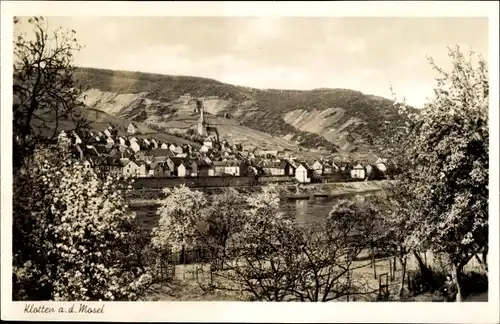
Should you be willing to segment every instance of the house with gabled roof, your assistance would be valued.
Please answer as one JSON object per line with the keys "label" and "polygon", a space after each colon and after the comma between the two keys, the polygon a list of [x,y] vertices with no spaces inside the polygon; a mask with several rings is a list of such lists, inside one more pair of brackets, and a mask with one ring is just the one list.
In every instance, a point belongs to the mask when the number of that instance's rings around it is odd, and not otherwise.
{"label": "house with gabled roof", "polygon": [[130,122],[128,126],[127,127],[127,133],[132,134],[136,134],[137,132],[137,125],[131,122]]}
{"label": "house with gabled roof", "polygon": [[120,163],[122,164],[122,172],[123,176],[128,177],[138,177],[140,172],[139,170],[139,166],[133,161],[131,161],[127,159],[120,159]]}
{"label": "house with gabled roof", "polygon": [[136,163],[138,167],[139,177],[147,177],[148,175],[149,168],[149,164],[145,161],[142,160],[138,160],[134,162]]}
{"label": "house with gabled roof", "polygon": [[215,175],[219,176],[224,174],[225,173],[225,169],[226,161],[214,161],[213,163]]}
{"label": "house with gabled roof", "polygon": [[302,161],[297,163],[298,165],[296,169],[295,170],[295,176],[296,180],[300,183],[310,183],[313,175],[313,170],[311,166],[309,166],[307,162]]}
{"label": "house with gabled roof", "polygon": [[177,167],[177,176],[180,177],[184,177],[189,176],[190,167],[188,162],[182,161]]}
{"label": "house with gabled roof", "polygon": [[165,174],[164,169],[163,162],[155,161],[150,164],[150,165],[148,173],[148,176],[153,177],[163,177]]}
{"label": "house with gabled roof", "polygon": [[358,163],[350,170],[351,178],[356,179],[364,179],[366,176],[366,171],[364,167],[360,164]]}
{"label": "house with gabled roof", "polygon": [[387,169],[387,159],[379,157],[374,164],[380,171],[385,172]]}
{"label": "house with gabled roof", "polygon": [[141,149],[141,145],[136,141],[132,141],[130,145],[130,149],[134,151],[135,152],[139,152]]}
{"label": "house with gabled roof", "polygon": [[215,170],[214,166],[210,163],[208,163],[204,160],[198,160],[197,162],[198,174],[200,177],[215,176]]}
{"label": "house with gabled roof", "polygon": [[247,173],[247,166],[245,162],[241,160],[227,160],[224,166],[224,174],[235,176],[245,176]]}

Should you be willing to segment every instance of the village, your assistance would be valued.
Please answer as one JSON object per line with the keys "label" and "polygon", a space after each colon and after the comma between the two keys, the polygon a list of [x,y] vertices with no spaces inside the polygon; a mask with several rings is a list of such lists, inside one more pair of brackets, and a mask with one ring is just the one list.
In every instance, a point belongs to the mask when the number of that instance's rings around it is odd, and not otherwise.
{"label": "village", "polygon": [[[281,176],[294,178],[298,183],[310,183],[318,179],[341,174],[353,180],[367,180],[384,176],[390,165],[387,159],[379,157],[376,161],[370,162],[351,161],[320,158],[313,160],[298,157],[289,151],[274,151],[254,149],[250,151],[244,148],[241,144],[233,143],[223,140],[219,142],[217,134],[207,136],[202,146],[198,149],[189,144],[178,144],[162,142],[152,137],[139,138],[135,124],[131,122],[126,129],[127,135],[119,136],[116,127],[111,125],[103,131],[95,133],[91,131],[86,135],[62,131],[57,139],[69,141],[75,157],[83,161],[86,168],[120,177],[134,177],[145,178],[149,177],[172,178],[217,177],[269,176],[274,177]],[[207,135],[203,131],[198,132]]]}

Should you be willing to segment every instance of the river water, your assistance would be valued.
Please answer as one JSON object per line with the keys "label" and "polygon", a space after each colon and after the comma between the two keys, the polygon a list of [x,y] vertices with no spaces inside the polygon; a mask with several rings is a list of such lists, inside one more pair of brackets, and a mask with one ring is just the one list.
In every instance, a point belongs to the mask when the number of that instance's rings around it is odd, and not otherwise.
{"label": "river water", "polygon": [[[339,196],[317,197],[306,199],[293,199],[283,198],[281,201],[281,207],[284,212],[295,214],[298,223],[306,227],[312,227],[317,224],[322,225],[332,208],[339,199],[354,199],[360,203],[364,201],[367,196],[374,194],[373,192],[367,192],[363,193],[358,193]],[[158,206],[153,205],[139,206],[135,206],[132,203],[130,209],[135,212],[139,221],[144,227],[149,229],[156,226],[158,221],[159,217],[156,213]]]}

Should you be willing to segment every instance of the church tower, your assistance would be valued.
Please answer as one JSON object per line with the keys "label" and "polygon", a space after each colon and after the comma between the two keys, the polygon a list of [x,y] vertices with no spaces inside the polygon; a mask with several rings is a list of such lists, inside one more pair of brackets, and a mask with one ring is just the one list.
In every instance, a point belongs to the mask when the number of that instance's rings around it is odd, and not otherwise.
{"label": "church tower", "polygon": [[200,116],[198,126],[198,135],[206,137],[207,135],[207,130],[206,123],[204,120],[204,114],[203,103],[201,100],[197,100],[197,108],[200,113]]}

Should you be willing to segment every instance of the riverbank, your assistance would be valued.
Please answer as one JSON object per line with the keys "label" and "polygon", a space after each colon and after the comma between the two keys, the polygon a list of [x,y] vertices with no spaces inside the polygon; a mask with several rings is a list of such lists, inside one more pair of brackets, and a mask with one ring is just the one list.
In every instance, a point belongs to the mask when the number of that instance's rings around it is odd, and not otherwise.
{"label": "riverbank", "polygon": [[[276,184],[276,186],[283,197],[290,198],[307,198],[311,196],[338,196],[372,192],[383,190],[396,182],[393,180],[381,180],[377,181],[349,182],[321,183],[292,185],[286,184]],[[146,191],[135,191],[129,200],[129,205],[134,206],[154,205],[159,204],[159,200],[165,197],[161,189],[151,189]],[[250,193],[260,190],[262,186],[250,186],[248,187],[236,187],[235,189],[241,192]],[[192,189],[213,193],[218,193],[227,189],[223,187],[221,188],[214,188]]]}

